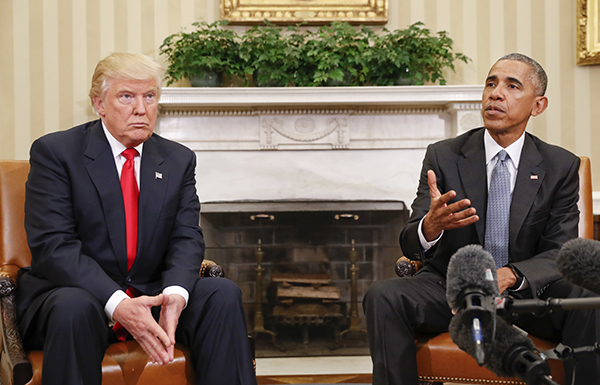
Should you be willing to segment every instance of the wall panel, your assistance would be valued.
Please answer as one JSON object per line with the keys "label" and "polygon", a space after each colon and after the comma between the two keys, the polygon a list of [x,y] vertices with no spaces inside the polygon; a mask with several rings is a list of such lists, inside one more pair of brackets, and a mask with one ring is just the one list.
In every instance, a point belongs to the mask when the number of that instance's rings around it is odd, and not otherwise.
{"label": "wall panel", "polygon": [[[65,129],[95,117],[87,96],[91,74],[97,61],[104,56],[117,50],[129,50],[156,56],[164,38],[199,19],[211,22],[219,18],[219,0],[2,0],[0,5],[0,70],[4,75],[0,80],[0,109],[0,158],[26,159],[31,142],[44,133]],[[448,84],[480,84],[497,58],[508,52],[522,52],[535,58],[547,69],[550,81],[548,93],[550,104],[548,111],[531,122],[529,130],[544,139],[567,148],[574,152],[592,157],[596,191],[600,189],[600,155],[596,156],[593,151],[600,138],[598,124],[600,112],[593,100],[600,100],[600,66],[576,67],[575,62],[575,1],[546,0],[389,0],[389,29],[403,28],[417,21],[424,21],[432,31],[447,30],[454,41],[455,49],[468,55],[473,61],[468,64],[457,63],[456,73],[447,72]]]}

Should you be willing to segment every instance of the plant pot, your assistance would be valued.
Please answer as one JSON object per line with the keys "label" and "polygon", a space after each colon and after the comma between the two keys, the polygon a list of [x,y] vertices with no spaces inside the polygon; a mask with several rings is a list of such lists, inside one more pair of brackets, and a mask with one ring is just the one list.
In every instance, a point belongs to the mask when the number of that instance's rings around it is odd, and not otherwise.
{"label": "plant pot", "polygon": [[326,86],[351,86],[353,78],[352,74],[348,71],[342,71],[344,72],[344,76],[342,80],[335,80],[331,78],[330,78],[322,85]]}
{"label": "plant pot", "polygon": [[192,76],[190,79],[190,83],[192,87],[220,87],[222,83],[222,73],[212,69],[206,69],[200,71],[198,75]]}
{"label": "plant pot", "polygon": [[266,70],[255,70],[252,76],[253,81],[255,86],[258,87],[285,87],[285,84],[279,80],[273,79],[269,79],[265,81],[259,81],[259,73],[260,75],[265,74]]}
{"label": "plant pot", "polygon": [[408,69],[405,69],[405,70],[401,72],[403,73],[394,79],[394,84],[402,86],[403,85],[416,85],[416,81],[417,82],[415,78],[411,78]]}

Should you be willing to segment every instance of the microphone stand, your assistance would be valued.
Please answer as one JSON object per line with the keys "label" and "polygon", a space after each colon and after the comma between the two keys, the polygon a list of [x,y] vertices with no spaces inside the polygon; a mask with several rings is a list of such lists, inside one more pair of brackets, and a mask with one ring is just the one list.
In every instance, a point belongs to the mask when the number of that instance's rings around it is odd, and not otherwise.
{"label": "microphone stand", "polygon": [[600,297],[578,298],[549,298],[545,300],[537,299],[516,299],[509,297],[499,297],[495,299],[496,304],[496,308],[510,316],[519,313],[530,313],[539,316],[544,316],[556,309],[568,310],[589,309],[600,309]]}
{"label": "microphone stand", "polygon": [[[600,309],[600,297],[578,298],[568,298],[564,299],[556,298],[549,298],[545,300],[535,299],[516,299],[508,297],[500,297],[495,300],[497,309],[508,317],[513,317],[520,313],[530,313],[540,317],[548,314],[557,309],[567,310],[590,309]],[[556,348],[541,352],[548,359],[554,359],[564,361],[571,360],[575,360],[583,355],[596,354],[600,355],[600,343],[596,342],[595,345],[572,348],[561,343]],[[527,360],[522,360],[522,357],[518,357],[516,361],[522,365],[512,366],[520,369],[527,368],[526,373],[522,373],[528,379],[527,384],[530,384],[529,379],[537,378],[545,384],[555,384],[544,370],[539,367],[537,363],[530,366],[526,365],[534,363]],[[517,377],[523,379],[525,378],[518,375]],[[534,385],[540,382],[533,382]]]}
{"label": "microphone stand", "polygon": [[561,343],[554,348],[543,352],[547,357],[548,359],[552,359],[564,361],[575,359],[585,355],[596,354],[600,354],[600,343],[596,342],[594,345],[584,346],[576,348],[572,348]]}

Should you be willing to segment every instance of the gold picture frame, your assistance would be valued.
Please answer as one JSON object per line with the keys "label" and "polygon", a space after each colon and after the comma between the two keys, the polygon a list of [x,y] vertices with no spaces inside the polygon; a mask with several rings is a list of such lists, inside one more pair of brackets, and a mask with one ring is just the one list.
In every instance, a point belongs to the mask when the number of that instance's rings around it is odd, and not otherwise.
{"label": "gold picture frame", "polygon": [[220,17],[234,24],[260,24],[266,19],[273,23],[282,24],[291,24],[304,23],[312,25],[328,24],[333,21],[345,21],[354,24],[385,24],[388,20],[388,0],[220,0]]}
{"label": "gold picture frame", "polygon": [[600,21],[600,0],[577,0],[577,65],[583,65],[600,64],[600,33],[599,29]]}

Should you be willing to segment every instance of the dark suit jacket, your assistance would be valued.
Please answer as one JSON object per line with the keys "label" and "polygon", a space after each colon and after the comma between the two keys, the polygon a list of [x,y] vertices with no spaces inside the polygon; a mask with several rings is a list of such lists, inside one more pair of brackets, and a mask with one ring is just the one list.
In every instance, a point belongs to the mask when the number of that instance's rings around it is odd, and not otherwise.
{"label": "dark suit jacket", "polygon": [[[456,138],[442,141],[429,146],[423,164],[417,196],[412,205],[412,215],[400,234],[400,243],[405,256],[411,259],[423,260],[428,268],[445,277],[449,258],[461,247],[468,244],[484,244],[487,191],[484,140],[484,128],[476,128]],[[564,149],[546,143],[527,132],[525,138],[510,210],[509,237],[509,262],[529,280],[532,296],[539,296],[549,284],[562,276],[555,268],[556,251],[568,240],[578,236],[579,211],[577,207],[579,185],[578,170],[580,161],[578,157]],[[466,198],[470,199],[480,218],[476,223],[463,228],[445,231],[440,241],[425,253],[420,244],[417,231],[419,221],[426,215],[430,206],[430,195],[427,180],[427,172],[431,168],[437,176],[437,186],[442,194],[450,190],[456,191],[457,195],[453,202]]]}
{"label": "dark suit jacket", "polygon": [[96,120],[68,130],[47,135],[35,141],[32,146],[30,156],[31,169],[26,187],[25,226],[32,255],[31,270],[21,277],[17,292],[17,303],[20,316],[28,306],[38,306],[53,288],[61,286],[81,287],[94,295],[103,306],[115,291],[132,286],[144,294],[153,295],[172,285],[179,285],[191,292],[197,279],[204,252],[204,241],[199,225],[199,212],[200,206],[195,187],[195,154],[184,146],[164,139],[155,134],[144,143],[140,173],[138,253],[131,270],[127,270],[126,241],[124,207],[118,174],[110,147],[102,129],[101,120]]}

